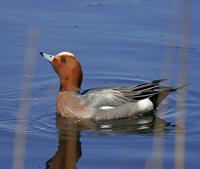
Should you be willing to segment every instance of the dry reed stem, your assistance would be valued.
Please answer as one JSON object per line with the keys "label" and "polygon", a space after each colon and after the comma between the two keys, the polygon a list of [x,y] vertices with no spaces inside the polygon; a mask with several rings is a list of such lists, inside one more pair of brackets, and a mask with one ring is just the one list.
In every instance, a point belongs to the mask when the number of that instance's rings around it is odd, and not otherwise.
{"label": "dry reed stem", "polygon": [[32,84],[33,72],[36,61],[36,44],[38,36],[38,32],[36,28],[33,28],[30,33],[28,40],[28,42],[25,57],[25,64],[22,82],[21,89],[21,100],[18,111],[17,117],[16,130],[14,146],[13,159],[13,169],[23,169],[24,167],[25,150],[26,144],[26,134],[28,123],[28,117],[30,109],[31,100],[32,94]]}
{"label": "dry reed stem", "polygon": [[[190,0],[184,0],[183,21],[183,30],[181,36],[181,44],[180,63],[180,70],[178,78],[179,82],[178,81],[179,85],[186,84],[187,82],[187,74],[188,52],[190,37],[190,9],[191,5],[190,4]],[[179,130],[177,127],[176,134],[176,159],[175,168],[178,169],[184,169],[185,167],[185,136],[184,132],[179,132]],[[183,130],[185,127],[185,105],[186,89],[184,88],[183,90],[179,90],[178,93],[177,112],[177,118],[176,122],[177,126],[180,126]]]}
{"label": "dry reed stem", "polygon": [[[173,35],[177,34],[178,27],[177,23],[179,18],[177,14],[176,13],[179,6],[179,5],[178,1],[174,1],[176,2],[173,2],[173,6],[170,22],[169,28],[168,41],[166,51],[164,56],[163,65],[163,69],[161,72],[161,79],[168,79],[169,82],[172,74],[173,60],[174,54],[175,52],[173,48],[171,48],[171,46],[175,46],[177,42],[176,43],[177,40],[175,36]],[[165,127],[164,121],[160,121],[156,120],[155,123],[154,133],[153,144],[153,155],[152,159],[149,164],[146,165],[146,168],[158,169],[162,169],[163,168],[164,150],[164,135],[160,134],[159,133],[164,133]],[[165,112],[167,108],[163,105],[161,105],[159,111],[161,112]],[[158,128],[160,132],[156,133],[157,130],[158,132]],[[166,103],[168,103],[166,98]]]}
{"label": "dry reed stem", "polygon": [[[181,40],[181,47],[183,47],[181,51],[181,58],[180,65],[181,65],[180,69],[179,82],[178,86],[179,86],[186,83],[187,67],[187,58],[189,38],[189,30],[190,22],[189,24],[190,14],[190,7],[189,0],[184,0],[184,4],[183,31],[181,35],[182,39]],[[175,36],[178,32],[177,33],[178,27],[178,19],[179,19],[178,15],[176,15],[178,7],[180,6],[180,2],[176,0],[173,4],[174,9],[171,21],[172,21],[170,28],[170,33],[169,44],[164,59],[164,63],[165,65],[163,70],[161,73],[161,78],[171,79],[170,78],[171,73],[172,75],[172,68],[174,52],[172,47],[175,47],[177,39],[175,39],[174,34]],[[156,133],[155,134],[155,135],[153,143],[153,159],[150,164],[151,169],[152,168],[159,169],[163,168],[164,142],[162,135],[158,137]],[[184,169],[184,142],[185,138],[183,133],[178,132],[179,129],[177,127],[176,138],[176,169]],[[185,90],[181,90],[183,91],[178,91],[178,101],[177,108],[178,106],[177,117],[177,126],[181,126],[181,128],[184,128],[184,117],[185,107],[184,109],[185,101]],[[155,129],[157,129],[157,127],[164,127],[164,125],[160,125],[156,120],[155,125]],[[167,109],[165,107],[161,107],[162,111],[164,111]],[[164,128],[160,130],[164,132]]]}

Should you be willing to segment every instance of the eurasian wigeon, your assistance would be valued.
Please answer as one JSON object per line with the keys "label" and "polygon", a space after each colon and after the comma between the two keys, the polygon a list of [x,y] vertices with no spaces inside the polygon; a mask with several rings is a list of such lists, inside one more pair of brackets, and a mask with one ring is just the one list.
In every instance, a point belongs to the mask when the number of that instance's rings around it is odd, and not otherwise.
{"label": "eurasian wigeon", "polygon": [[80,94],[80,89],[83,75],[82,70],[80,63],[74,54],[69,52],[62,52],[56,55],[49,55],[40,51],[41,55],[51,63],[55,71],[58,75],[60,79],[60,88],[57,97],[57,111],[61,116],[68,117],[83,119],[107,120],[109,119],[124,118],[129,116],[138,115],[142,115],[155,112],[157,107],[166,96],[182,87],[177,88],[167,87],[160,84],[164,79],[156,80],[152,81],[148,83],[143,83],[138,85],[123,87],[103,88],[99,88],[89,89]]}

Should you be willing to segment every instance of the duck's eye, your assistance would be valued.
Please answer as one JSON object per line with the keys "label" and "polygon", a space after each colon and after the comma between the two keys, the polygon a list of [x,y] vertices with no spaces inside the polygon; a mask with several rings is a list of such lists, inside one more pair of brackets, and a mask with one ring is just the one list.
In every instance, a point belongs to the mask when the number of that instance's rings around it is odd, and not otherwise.
{"label": "duck's eye", "polygon": [[62,57],[61,62],[65,64],[67,63],[67,62],[64,57],[63,59]]}

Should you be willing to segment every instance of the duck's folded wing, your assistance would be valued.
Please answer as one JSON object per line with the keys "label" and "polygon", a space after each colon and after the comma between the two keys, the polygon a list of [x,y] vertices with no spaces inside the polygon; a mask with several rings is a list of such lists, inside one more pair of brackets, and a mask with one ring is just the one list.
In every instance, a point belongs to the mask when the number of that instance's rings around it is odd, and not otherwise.
{"label": "duck's folded wing", "polygon": [[99,107],[108,106],[115,107],[125,103],[130,102],[129,98],[124,95],[123,92],[118,91],[111,88],[100,88],[98,89],[92,89],[88,90],[84,95],[81,96],[84,98],[86,104],[92,107],[101,108]]}
{"label": "duck's folded wing", "polygon": [[102,108],[106,106],[109,107],[116,107],[126,103],[132,102],[136,102],[139,100],[146,99],[144,98],[149,98],[154,95],[160,92],[161,88],[162,89],[167,87],[160,86],[159,83],[163,81],[163,79],[161,80],[156,80],[149,83],[144,83],[139,85],[127,87],[104,88],[92,89],[90,89],[82,93],[82,97],[83,97],[87,105],[98,108]]}

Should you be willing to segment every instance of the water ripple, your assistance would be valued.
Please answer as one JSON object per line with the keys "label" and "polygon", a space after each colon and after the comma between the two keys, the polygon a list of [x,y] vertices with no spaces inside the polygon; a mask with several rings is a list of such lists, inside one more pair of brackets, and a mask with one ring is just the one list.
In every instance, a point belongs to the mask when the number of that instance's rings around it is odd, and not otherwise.
{"label": "water ripple", "polygon": [[[17,132],[31,134],[36,135],[51,136],[55,136],[56,132],[56,130],[54,122],[54,116],[51,116],[47,118],[35,119],[18,119],[18,120],[15,118],[5,119],[1,119],[0,122],[0,131],[6,132],[19,133]],[[27,128],[26,126],[27,123]]]}

